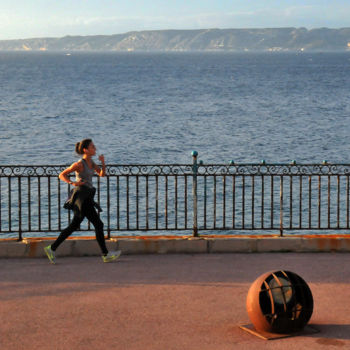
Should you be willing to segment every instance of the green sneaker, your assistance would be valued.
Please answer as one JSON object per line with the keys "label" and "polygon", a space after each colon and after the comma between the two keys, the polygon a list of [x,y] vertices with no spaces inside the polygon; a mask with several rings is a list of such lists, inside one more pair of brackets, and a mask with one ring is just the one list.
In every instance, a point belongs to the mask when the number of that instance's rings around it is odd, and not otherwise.
{"label": "green sneaker", "polygon": [[47,255],[48,258],[52,264],[55,264],[56,257],[55,256],[55,252],[51,249],[51,245],[50,245],[46,247],[45,246],[44,250]]}
{"label": "green sneaker", "polygon": [[119,250],[117,251],[113,251],[107,252],[109,253],[105,256],[102,256],[103,262],[107,263],[110,262],[117,260],[120,256],[121,255],[121,251]]}

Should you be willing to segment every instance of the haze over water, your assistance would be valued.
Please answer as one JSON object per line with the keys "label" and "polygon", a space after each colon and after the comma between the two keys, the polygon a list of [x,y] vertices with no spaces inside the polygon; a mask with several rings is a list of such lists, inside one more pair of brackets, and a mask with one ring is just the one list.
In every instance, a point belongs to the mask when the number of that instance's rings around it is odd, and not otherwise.
{"label": "haze over water", "polygon": [[232,158],[237,162],[259,162],[262,158],[269,162],[288,162],[293,159],[303,163],[328,161],[335,163],[350,163],[348,136],[350,132],[350,53],[72,53],[69,57],[64,53],[0,53],[0,146],[2,157],[1,164],[68,164],[76,159],[73,152],[75,141],[91,136],[109,164],[150,163],[191,163],[190,151],[197,150],[204,163],[228,163]]}

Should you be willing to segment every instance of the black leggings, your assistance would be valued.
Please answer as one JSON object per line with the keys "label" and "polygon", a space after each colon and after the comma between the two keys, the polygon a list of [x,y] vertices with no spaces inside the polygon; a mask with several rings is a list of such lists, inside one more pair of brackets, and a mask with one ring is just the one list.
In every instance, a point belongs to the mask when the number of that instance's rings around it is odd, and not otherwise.
{"label": "black leggings", "polygon": [[108,251],[106,247],[104,234],[103,229],[104,224],[99,217],[96,211],[92,200],[85,200],[82,207],[82,213],[75,213],[73,218],[69,226],[61,232],[55,242],[51,246],[51,250],[55,251],[61,243],[75,231],[79,228],[81,223],[85,217],[94,225],[95,229],[96,239],[101,249],[103,255],[107,255]]}

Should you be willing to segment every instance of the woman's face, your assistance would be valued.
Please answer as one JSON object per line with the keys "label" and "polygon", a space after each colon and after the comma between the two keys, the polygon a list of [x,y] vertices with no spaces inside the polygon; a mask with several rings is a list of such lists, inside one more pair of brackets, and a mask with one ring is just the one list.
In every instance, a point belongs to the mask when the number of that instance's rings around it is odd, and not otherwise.
{"label": "woman's face", "polygon": [[96,153],[96,148],[93,142],[89,142],[91,143],[89,144],[88,148],[84,148],[84,154],[88,155],[89,156],[94,156]]}

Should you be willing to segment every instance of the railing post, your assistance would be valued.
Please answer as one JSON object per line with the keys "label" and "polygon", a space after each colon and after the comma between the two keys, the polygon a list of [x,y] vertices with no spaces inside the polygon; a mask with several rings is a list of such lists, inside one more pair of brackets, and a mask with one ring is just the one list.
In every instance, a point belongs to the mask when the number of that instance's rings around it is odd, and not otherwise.
{"label": "railing post", "polygon": [[284,236],[283,235],[283,176],[281,176],[280,179],[280,237]]}
{"label": "railing post", "polygon": [[110,177],[108,173],[107,178],[107,238],[110,239],[111,237],[111,231],[110,226],[111,228],[110,221]]}
{"label": "railing post", "polygon": [[22,203],[21,186],[21,177],[18,177],[18,208],[19,226],[19,232],[18,241],[22,241],[23,237],[22,239]]}
{"label": "railing post", "polygon": [[193,184],[192,188],[193,200],[193,237],[198,237],[198,218],[197,213],[198,215],[198,209],[197,205],[198,201],[197,194],[197,177],[198,167],[197,160],[198,152],[196,151],[192,151],[193,163],[192,172],[193,170]]}

